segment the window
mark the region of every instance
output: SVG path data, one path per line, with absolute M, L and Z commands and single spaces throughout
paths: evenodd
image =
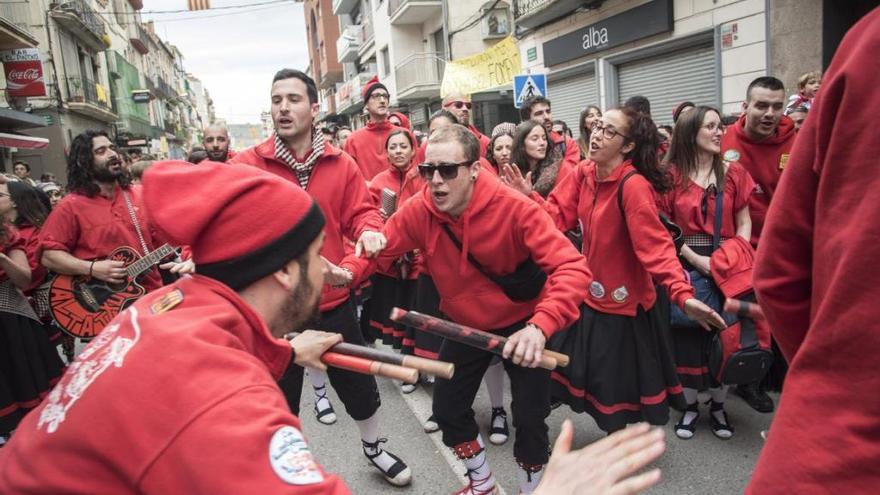
M 383 74 L 387 76 L 390 72 L 390 60 L 388 48 L 387 46 L 381 50 L 382 65 L 383 69 Z

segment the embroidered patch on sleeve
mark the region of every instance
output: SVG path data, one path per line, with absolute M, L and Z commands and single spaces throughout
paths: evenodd
M 786 166 L 789 159 L 790 154 L 782 154 L 780 157 L 778 166 L 779 170 L 784 170 Z
M 310 452 L 302 434 L 299 430 L 292 426 L 287 425 L 280 428 L 272 435 L 269 446 L 269 459 L 273 470 L 284 482 L 295 485 L 306 485 L 319 483 L 323 481 L 324 477 Z
M 164 313 L 172 309 L 178 305 L 183 301 L 183 294 L 181 290 L 177 289 L 167 293 L 151 305 L 150 309 L 153 314 L 159 314 Z

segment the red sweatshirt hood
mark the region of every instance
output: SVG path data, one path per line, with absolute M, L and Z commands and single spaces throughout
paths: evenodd
M 428 240 L 428 255 L 432 255 L 436 246 L 437 240 L 442 232 L 442 228 L 438 225 L 443 223 L 452 224 L 458 224 L 462 225 L 463 238 L 459 240 L 462 245 L 459 267 L 459 271 L 463 271 L 468 263 L 467 255 L 470 243 L 470 218 L 484 210 L 491 201 L 501 186 L 501 182 L 483 174 L 479 174 L 474 184 L 473 192 L 470 201 L 460 217 L 454 218 L 448 214 L 437 210 L 434 204 L 429 183 L 423 190 L 423 197 L 428 210 L 439 221 L 436 225 L 432 222 L 429 227 Z
M 758 142 L 751 140 L 744 129 L 746 119 L 746 115 L 742 115 L 734 125 L 730 132 L 735 132 L 739 141 L 757 145 L 777 145 L 783 143 L 788 139 L 795 134 L 795 129 L 793 120 L 786 116 L 782 116 L 777 129 L 776 133 L 772 136 L 762 141 Z
M 406 115 L 401 112 L 391 112 L 388 116 L 396 116 L 401 122 L 401 127 L 411 131 L 411 124 L 409 119 Z

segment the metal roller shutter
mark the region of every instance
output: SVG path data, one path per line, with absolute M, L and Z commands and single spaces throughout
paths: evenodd
M 591 104 L 599 106 L 595 77 L 595 73 L 591 71 L 560 79 L 550 78 L 548 84 L 548 92 L 552 107 L 551 108 L 554 120 L 563 120 L 572 131 L 575 139 L 579 137 L 579 127 L 578 122 L 582 109 Z
M 622 64 L 617 67 L 619 100 L 621 105 L 630 97 L 638 95 L 644 96 L 650 99 L 653 119 L 659 124 L 672 124 L 672 109 L 681 101 L 691 101 L 698 105 L 718 106 L 718 99 L 714 48 L 712 43 Z

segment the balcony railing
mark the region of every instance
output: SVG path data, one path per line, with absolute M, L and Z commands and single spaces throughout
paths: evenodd
M 337 40 L 337 56 L 339 61 L 343 63 L 354 62 L 358 59 L 358 51 L 363 43 L 363 25 L 349 25 L 345 27 Z
M 579 8 L 586 6 L 596 7 L 602 4 L 604 0 L 514 0 L 513 5 L 514 17 L 517 24 L 525 28 L 533 28 L 547 24 L 570 14 Z
M 132 45 L 139 53 L 144 54 L 149 53 L 149 38 L 143 27 L 139 23 L 132 25 L 131 30 L 130 41 Z
M 102 51 L 107 48 L 103 40 L 106 35 L 106 28 L 104 23 L 96 12 L 83 0 L 68 0 L 60 4 L 49 12 L 61 24 L 76 35 L 89 46 L 96 51 Z
M 436 52 L 414 53 L 406 58 L 396 67 L 395 73 L 398 100 L 415 100 L 439 96 L 439 90 L 445 67 L 445 60 Z
M 161 77 L 157 77 L 157 82 L 156 86 L 159 92 L 167 98 L 176 98 L 178 95 L 176 91 Z
M 442 0 L 389 0 L 390 23 L 403 25 L 410 24 L 421 24 L 432 18 L 435 18 L 441 14 L 442 10 Z
M 78 77 L 67 77 L 68 102 L 80 103 L 85 102 L 110 110 L 109 99 L 104 89 L 99 89 L 98 85 L 93 81 L 86 78 Z
M 334 15 L 338 16 L 343 14 L 347 14 L 359 4 L 359 0 L 333 0 L 332 5 L 332 11 Z

